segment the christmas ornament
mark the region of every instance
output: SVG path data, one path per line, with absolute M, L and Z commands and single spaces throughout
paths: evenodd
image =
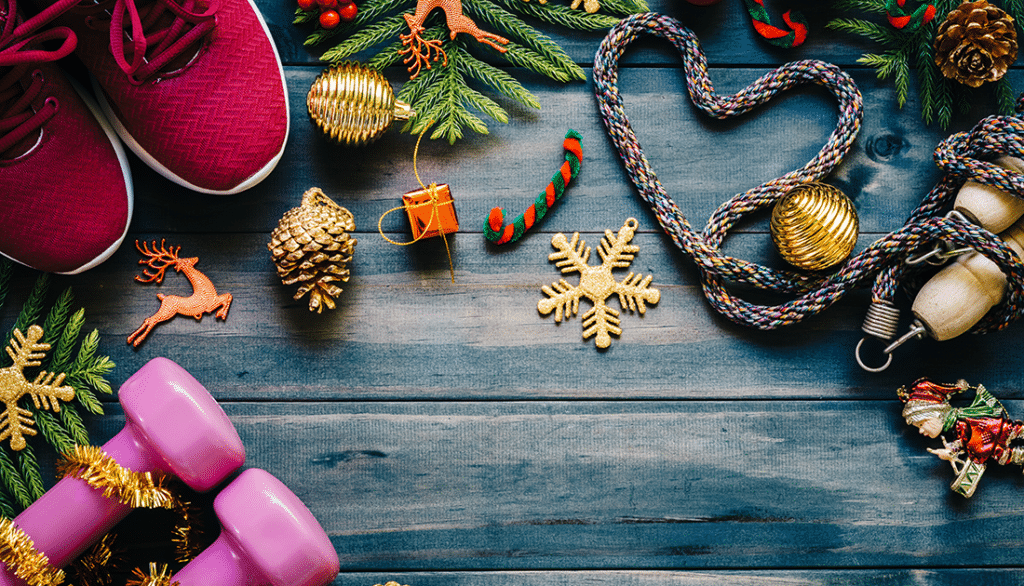
M 952 385 L 936 383 L 923 377 L 908 388 L 902 387 L 896 392 L 904 405 L 902 414 L 908 425 L 916 426 L 921 434 L 931 438 L 941 438 L 944 447 L 937 449 L 928 448 L 929 452 L 950 463 L 956 477 L 949 488 L 967 498 L 973 495 L 988 463 L 1024 465 L 1024 448 L 1010 445 L 1024 435 L 1024 421 L 1010 420 L 1002 404 L 981 385 L 972 387 L 962 380 Z M 972 403 L 965 407 L 952 407 L 951 400 L 954 396 L 971 389 L 975 392 Z M 942 433 L 953 433 L 954 441 L 948 441 Z
M 944 76 L 971 87 L 979 87 L 984 83 L 1000 80 L 1016 59 L 1017 53 L 1016 31 L 1014 25 L 1014 19 L 1001 9 L 983 0 L 973 2 L 965 2 L 950 12 L 939 26 L 935 40 L 935 62 Z
M 142 576 L 146 584 L 197 586 L 210 584 L 210 576 L 216 576 L 220 584 L 273 584 L 277 586 L 324 586 L 337 576 L 340 564 L 336 551 L 325 532 L 302 501 L 278 479 L 262 469 L 251 468 L 244 471 L 217 495 L 214 501 L 214 509 L 224 528 L 217 540 L 173 576 L 167 576 L 161 568 L 151 567 L 151 576 Z
M 527 69 L 561 83 L 586 80 L 587 76 L 575 59 L 536 27 L 538 22 L 579 31 L 603 30 L 614 25 L 622 15 L 649 10 L 645 0 L 607 0 L 596 13 L 574 11 L 557 2 L 540 3 L 517 0 L 474 0 L 464 3 L 464 13 L 493 34 L 509 40 L 507 52 L 479 50 L 480 44 L 468 35 L 451 36 L 453 20 L 436 10 L 426 14 L 420 24 L 424 29 L 419 35 L 423 42 L 434 41 L 420 48 L 421 55 L 436 49 L 417 73 L 413 33 L 405 28 L 406 15 L 416 22 L 416 13 L 409 14 L 410 3 L 390 0 L 359 0 L 360 16 L 350 25 L 327 31 L 317 28 L 307 38 L 305 44 L 311 46 L 327 44 L 321 59 L 333 64 L 381 49 L 365 62 L 370 69 L 381 71 L 393 66 L 414 67 L 415 78 L 401 85 L 398 98 L 407 102 L 417 114 L 402 130 L 414 135 L 433 125 L 432 138 L 445 138 L 452 144 L 470 131 L 482 134 L 488 133 L 487 118 L 506 124 L 510 115 L 504 100 L 527 109 L 540 109 L 540 101 L 515 76 Z M 295 23 L 309 22 L 316 17 L 300 10 L 296 14 Z M 448 66 L 425 67 L 434 64 L 433 57 L 447 60 Z
M 1005 1 L 1000 3 L 1009 16 L 989 21 L 1000 33 L 978 41 L 969 41 L 989 18 L 988 9 L 999 10 L 993 5 L 969 17 L 971 2 L 961 3 L 949 0 L 910 7 L 905 0 L 850 0 L 841 4 L 842 10 L 863 12 L 867 18 L 837 18 L 827 24 L 827 28 L 861 37 L 879 45 L 858 59 L 858 63 L 875 68 L 879 79 L 893 79 L 897 106 L 903 107 L 909 96 L 910 88 L 917 88 L 922 119 L 926 124 L 936 120 L 942 128 L 949 128 L 956 114 L 968 114 L 970 107 L 980 99 L 989 99 L 974 94 L 974 88 L 983 83 L 981 78 L 966 72 L 988 70 L 994 75 L 997 63 L 1014 60 L 1002 52 L 1014 28 L 1010 20 L 1024 18 L 1024 3 Z M 990 86 L 1000 113 L 1013 114 L 1017 92 L 1000 72 L 999 79 L 993 76 L 986 85 Z M 940 58 L 937 32 L 941 27 L 934 17 L 936 13 L 958 15 L 947 25 L 952 27 L 943 35 L 945 56 Z M 940 65 L 951 74 L 963 67 L 964 79 L 971 77 L 973 86 L 967 85 L 944 73 Z M 872 14 L 886 13 L 888 23 L 876 22 Z M 972 23 L 966 28 L 953 23 L 964 23 L 971 18 Z M 983 66 L 987 61 L 993 68 Z M 958 41 L 965 41 L 957 48 Z
M 325 70 L 313 83 L 307 95 L 307 106 L 309 114 L 318 127 L 330 138 L 343 144 L 357 146 L 366 144 L 375 140 L 396 120 L 408 120 L 415 115 L 408 104 L 396 99 L 389 83 L 381 74 L 354 62 L 345 62 Z
M 796 186 L 779 199 L 773 210 L 770 225 L 771 237 L 784 260 L 797 267 L 806 270 L 821 270 L 831 267 L 845 259 L 854 248 L 858 235 L 858 218 L 852 202 L 838 188 L 822 183 L 809 183 Z
M 216 486 L 243 463 L 245 455 L 244 447 L 230 420 L 207 390 L 178 365 L 163 357 L 150 361 L 122 385 L 118 397 L 126 417 L 125 427 L 102 447 L 103 453 L 118 463 L 130 462 L 136 474 L 172 474 L 196 491 L 205 492 Z M 59 482 L 15 518 L 14 524 L 34 541 L 39 551 L 45 551 L 53 567 L 63 567 L 93 544 L 115 524 L 126 516 L 132 508 L 120 501 L 119 489 L 111 489 L 111 498 L 96 498 L 107 489 L 96 488 L 84 479 L 68 477 Z M 13 573 L 12 566 L 8 564 L 1 572 Z
M 457 232 L 459 228 L 454 202 L 448 185 L 432 183 L 428 186 L 424 185 L 418 173 L 417 160 L 420 143 L 429 126 L 426 126 L 418 136 L 413 155 L 413 168 L 415 177 L 422 189 L 403 194 L 403 206 L 392 208 L 380 216 L 378 223 L 378 230 L 383 239 L 392 244 L 400 246 L 407 246 L 423 239 L 440 235 L 444 243 L 448 257 L 452 282 L 454 283 L 454 267 L 446 234 Z M 391 213 L 404 208 L 408 216 L 414 240 L 408 242 L 397 242 L 386 236 L 382 226 L 384 218 Z
M 349 235 L 356 230 L 353 215 L 328 197 L 316 186 L 304 192 L 300 206 L 286 212 L 271 235 L 271 239 L 267 246 L 275 263 L 278 275 L 285 285 L 300 284 L 293 298 L 297 301 L 309 292 L 309 310 L 320 313 L 325 306 L 329 309 L 335 309 L 335 299 L 343 290 L 335 283 L 348 281 L 350 274 L 347 264 L 351 261 L 357 240 Z
M 577 313 L 580 299 L 586 296 L 595 306 L 583 315 L 583 340 L 596 335 L 595 343 L 598 348 L 607 348 L 611 342 L 610 334 L 621 335 L 619 312 L 607 306 L 606 301 L 611 295 L 618 295 L 619 303 L 623 310 L 637 311 L 642 315 L 646 310 L 645 303 L 657 304 L 660 298 L 659 290 L 648 287 L 654 276 L 644 278 L 631 272 L 620 282 L 616 282 L 612 273 L 612 269 L 629 267 L 639 247 L 628 243 L 633 239 L 638 223 L 635 218 L 628 218 L 617 234 L 607 229 L 598 250 L 603 263 L 597 267 L 588 265 L 591 249 L 579 238 L 580 234 L 575 232 L 570 242 L 561 232 L 552 237 L 552 246 L 559 251 L 548 256 L 549 261 L 555 261 L 563 274 L 578 272 L 580 276 L 580 285 L 573 287 L 563 279 L 549 286 L 543 286 L 542 291 L 549 297 L 538 302 L 538 310 L 543 316 L 555 311 L 555 321 L 559 322 Z
M 13 332 L 13 336 L 8 345 L 7 352 L 14 364 L 0 371 L 0 397 L 4 404 L 4 411 L 0 421 L 0 441 L 10 438 L 10 447 L 14 450 L 23 450 L 26 445 L 25 435 L 36 435 L 36 430 L 31 427 L 35 422 L 31 417 L 32 413 L 18 405 L 19 400 L 26 395 L 30 396 L 36 409 L 44 409 L 60 412 L 60 401 L 71 401 L 74 397 L 74 390 L 69 386 L 62 386 L 66 374 L 41 371 L 31 383 L 25 377 L 24 368 L 42 365 L 40 361 L 51 348 L 50 344 L 40 342 L 44 332 L 42 328 L 34 325 L 28 328 L 26 337 L 17 328 Z
M 138 262 L 156 270 L 152 273 L 147 269 L 143 269 L 143 276 L 136 276 L 135 280 L 141 283 L 162 283 L 167 267 L 183 273 L 193 287 L 193 294 L 188 297 L 158 294 L 161 304 L 156 313 L 144 320 L 142 325 L 127 338 L 128 343 L 137 348 L 156 325 L 177 315 L 190 316 L 199 321 L 205 313 L 215 313 L 216 318 L 225 320 L 232 300 L 231 293 L 218 294 L 215 287 L 206 275 L 195 268 L 198 257 L 179 258 L 180 246 L 167 248 L 163 239 L 158 250 L 154 240 L 151 251 L 148 244 L 141 245 L 136 241 L 136 249 L 146 257 Z
M 801 45 L 806 39 L 808 32 L 808 24 L 801 12 L 787 11 L 782 14 L 783 20 L 789 29 L 777 27 L 770 23 L 770 18 L 764 4 L 764 0 L 744 0 L 753 25 L 758 34 L 773 45 L 784 48 L 789 48 Z
M 399 35 L 404 47 L 398 54 L 407 56 L 402 60 L 408 67 L 411 79 L 415 79 L 423 67 L 431 68 L 430 61 L 436 62 L 440 56 L 444 57 L 443 66 L 448 64 L 447 54 L 442 48 L 442 42 L 438 39 L 425 40 L 421 35 L 425 31 L 424 22 L 430 12 L 436 8 L 441 8 L 445 15 L 450 37 L 453 41 L 458 33 L 466 33 L 474 37 L 478 42 L 483 43 L 503 53 L 508 50 L 502 45 L 508 44 L 509 40 L 496 34 L 483 31 L 468 17 L 464 15 L 461 0 L 418 0 L 415 13 L 402 15 L 410 29 L 410 33 Z
M 887 0 L 885 7 L 886 15 L 890 25 L 897 29 L 912 32 L 917 30 L 922 26 L 932 21 L 936 13 L 936 9 L 934 5 L 930 4 L 923 4 L 919 6 L 911 12 L 906 7 L 906 0 Z
M 493 208 L 484 224 L 484 234 L 487 240 L 498 245 L 516 241 L 538 221 L 544 217 L 549 209 L 562 197 L 570 181 L 578 175 L 581 165 L 582 158 L 581 135 L 573 129 L 566 134 L 563 146 L 565 152 L 565 161 L 552 178 L 546 189 L 539 194 L 533 204 L 510 225 L 502 226 L 504 219 L 504 211 L 497 207 Z

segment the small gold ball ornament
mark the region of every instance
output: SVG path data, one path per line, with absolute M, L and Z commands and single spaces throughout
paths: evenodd
M 382 74 L 355 62 L 344 62 L 325 70 L 313 83 L 307 95 L 307 107 L 311 118 L 328 137 L 343 144 L 356 146 L 366 144 L 375 140 L 396 120 L 408 120 L 415 115 L 409 104 L 396 99 L 390 85 Z
M 839 189 L 823 183 L 808 183 L 795 186 L 777 202 L 772 213 L 770 225 L 771 236 L 781 255 L 786 261 L 798 268 L 806 270 L 821 270 L 831 267 L 846 258 L 854 248 L 858 235 L 858 218 L 855 208 L 847 196 Z
M 335 307 L 334 299 L 343 291 L 337 282 L 348 282 L 350 274 L 347 264 L 351 261 L 357 240 L 348 235 L 355 230 L 353 214 L 327 197 L 319 188 L 314 187 L 305 192 L 300 206 L 286 212 L 273 232 L 268 246 L 283 284 L 290 285 L 298 283 L 299 287 L 293 298 L 297 300 L 309 293 L 309 310 L 320 313 L 325 305 L 329 310 Z

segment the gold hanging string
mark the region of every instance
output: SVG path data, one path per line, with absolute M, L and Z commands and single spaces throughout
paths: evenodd
M 423 190 L 428 192 L 430 200 L 425 202 L 400 206 L 387 210 L 378 220 L 378 230 L 383 239 L 392 244 L 399 246 L 407 246 L 417 242 L 423 238 L 427 230 L 422 231 L 416 238 L 408 242 L 397 242 L 385 235 L 382 228 L 383 219 L 392 212 L 404 209 L 414 209 L 431 205 L 431 214 L 427 223 L 428 227 L 437 221 L 438 230 L 445 246 L 449 262 L 451 282 L 455 283 L 453 262 L 445 231 L 442 229 L 438 206 L 443 205 L 455 205 L 453 200 L 438 203 L 438 187 L 436 183 L 432 183 L 428 186 L 424 185 L 419 175 L 417 166 L 418 152 L 422 138 L 434 121 L 432 119 L 420 133 L 415 144 L 413 156 L 413 167 L 415 178 Z

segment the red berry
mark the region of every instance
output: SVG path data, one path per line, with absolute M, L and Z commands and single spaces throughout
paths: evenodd
M 344 6 L 353 2 L 353 0 L 337 0 L 339 6 Z
M 333 29 L 339 25 L 341 18 L 338 12 L 331 10 L 326 10 L 320 14 L 319 19 L 320 26 L 325 29 Z
M 318 4 L 320 8 L 321 12 L 329 10 L 336 10 L 338 6 L 338 0 L 315 0 L 316 4 Z
M 350 22 L 356 18 L 358 11 L 356 4 L 354 2 L 350 2 L 339 9 L 339 15 L 341 19 L 346 22 Z
M 310 11 L 314 10 L 317 6 L 316 0 L 297 0 L 297 6 L 304 11 Z

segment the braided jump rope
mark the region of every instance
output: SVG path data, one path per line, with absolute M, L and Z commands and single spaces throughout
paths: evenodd
M 795 324 L 830 307 L 851 290 L 872 284 L 872 305 L 893 305 L 900 282 L 910 271 L 921 270 L 904 261 L 933 246 L 972 248 L 999 265 L 1008 278 L 1007 296 L 970 331 L 980 333 L 1003 328 L 1024 314 L 1024 265 L 998 237 L 955 214 L 946 214 L 961 185 L 969 178 L 1024 198 L 1024 177 L 983 160 L 1003 154 L 1020 157 L 1024 151 L 1024 120 L 1016 116 L 990 116 L 969 132 L 956 133 L 940 143 L 933 158 L 945 173 L 901 227 L 854 255 L 831 274 L 823 275 L 782 271 L 722 254 L 720 248 L 730 229 L 746 216 L 771 206 L 794 185 L 823 179 L 838 165 L 850 149 L 860 129 L 863 112 L 862 96 L 850 77 L 834 65 L 814 60 L 790 62 L 768 73 L 734 95 L 718 96 L 708 75 L 706 58 L 695 35 L 674 18 L 652 13 L 628 16 L 612 28 L 599 47 L 594 66 L 595 93 L 606 128 L 631 180 L 677 247 L 694 261 L 701 273 L 703 292 L 714 309 L 736 323 L 764 330 Z M 702 231 L 696 231 L 659 181 L 629 123 L 618 86 L 618 62 L 628 46 L 644 32 L 671 41 L 683 59 L 689 95 L 696 106 L 712 117 L 722 119 L 746 113 L 783 91 L 805 83 L 827 87 L 839 103 L 839 122 L 820 152 L 804 166 L 728 199 L 715 211 Z M 730 284 L 746 284 L 760 289 L 795 295 L 793 299 L 777 305 L 760 305 L 743 300 L 729 291 Z M 885 351 L 891 361 L 892 344 Z M 1024 109 L 1023 95 L 1017 109 Z

